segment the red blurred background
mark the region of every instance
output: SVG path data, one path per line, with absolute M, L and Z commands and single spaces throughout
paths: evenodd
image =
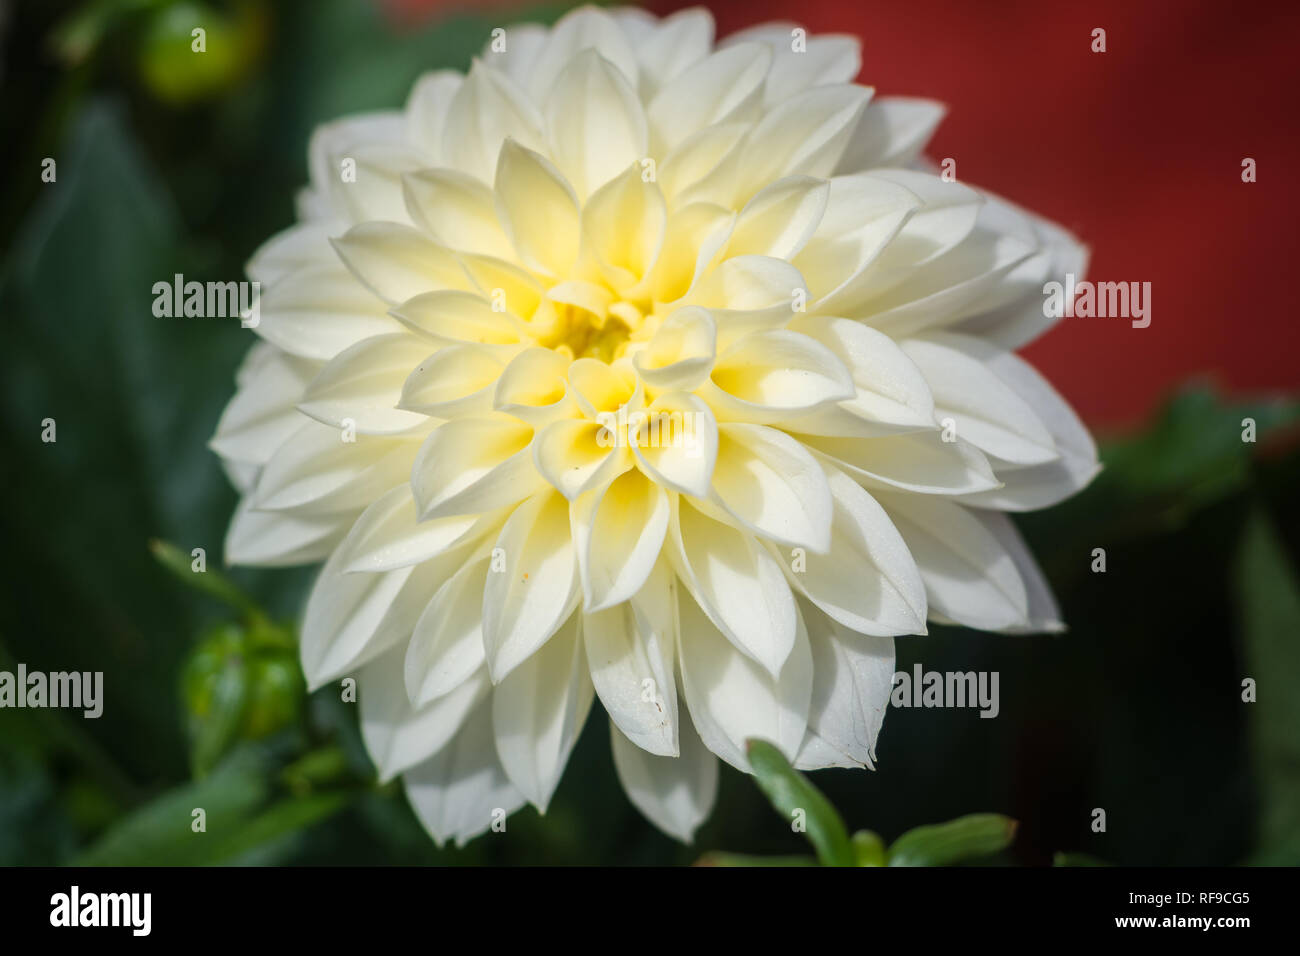
M 927 152 L 932 158 L 955 158 L 957 178 L 992 190 L 1068 226 L 1091 246 L 1090 280 L 1151 282 L 1152 324 L 1136 330 L 1124 319 L 1071 318 L 1024 352 L 1095 427 L 1125 426 L 1140 421 L 1177 384 L 1193 377 L 1209 378 L 1240 395 L 1300 389 L 1298 317 L 1286 293 L 1298 274 L 1300 185 L 1294 166 L 1300 147 L 1300 2 L 1261 0 L 1255 3 L 1101 0 L 1080 4 L 1018 0 L 892 0 L 870 3 L 822 0 L 713 0 L 719 35 L 768 20 L 794 20 L 811 32 L 850 32 L 863 40 L 863 81 L 881 93 L 925 96 L 948 103 L 950 111 Z M 391 8 L 408 17 L 457 7 L 439 0 L 387 0 Z M 474 3 L 501 8 L 503 18 L 526 14 L 527 2 Z M 659 15 L 697 3 L 669 1 L 644 4 Z M 1257 183 L 1242 183 L 1242 160 L 1257 161 Z M 1105 29 L 1107 53 L 1092 53 L 1092 30 Z

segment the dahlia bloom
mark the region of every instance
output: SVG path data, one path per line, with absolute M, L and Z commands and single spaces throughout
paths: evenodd
M 871 767 L 891 684 L 895 636 L 925 633 L 927 619 L 1009 633 L 1060 628 L 1050 590 L 1006 513 L 1048 506 L 1082 488 L 1098 469 L 1091 437 L 1052 387 L 1012 352 L 1052 324 L 1041 303 L 1044 282 L 1084 271 L 1084 251 L 1067 233 L 997 198 L 923 170 L 918 157 L 943 111 L 929 101 L 881 98 L 857 83 L 858 43 L 771 24 L 716 42 L 709 13 L 692 9 L 661 20 L 639 11 L 586 9 L 545 27 L 510 27 L 463 74 L 441 70 L 419 79 L 404 109 L 342 119 L 315 132 L 297 224 L 264 244 L 247 269 L 264 286 L 257 335 L 212 443 L 243 496 L 225 543 L 228 561 L 262 566 L 325 561 L 304 613 L 301 660 L 311 686 L 357 677 L 363 737 L 383 779 L 402 778 L 414 809 L 434 839 L 465 841 L 527 802 L 544 811 L 597 696 L 608 715 L 615 767 L 632 802 L 663 831 L 688 841 L 715 799 L 719 759 L 746 771 L 745 739 L 768 738 L 801 768 Z

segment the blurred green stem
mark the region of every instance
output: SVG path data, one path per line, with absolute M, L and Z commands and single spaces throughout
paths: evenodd
M 250 630 L 270 630 L 270 623 L 265 613 L 254 600 L 218 571 L 210 569 L 199 572 L 193 570 L 191 557 L 169 542 L 155 539 L 150 542 L 149 548 L 158 562 L 184 584 L 219 600 L 243 614 Z

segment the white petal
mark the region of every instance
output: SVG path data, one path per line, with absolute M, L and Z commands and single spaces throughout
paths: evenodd
M 491 180 L 504 142 L 513 141 L 534 150 L 542 147 L 542 121 L 539 112 L 524 92 L 503 74 L 476 61 L 449 106 L 442 146 L 445 163 L 484 182 Z
M 330 210 L 330 218 L 342 218 L 349 222 L 400 218 L 403 213 L 399 175 L 423 164 L 419 152 L 407 142 L 405 117 L 398 111 L 383 111 L 346 117 L 316 128 L 309 144 L 309 168 L 313 192 Z
M 421 293 L 441 289 L 466 289 L 470 287 L 469 278 L 451 251 L 428 238 L 414 227 L 395 222 L 370 221 L 355 226 L 332 243 L 339 256 L 357 278 L 383 300 L 393 305 L 401 303 Z
M 490 300 L 492 306 L 512 316 L 532 316 L 542 299 L 544 292 L 542 285 L 531 273 L 513 262 L 498 258 L 467 253 L 460 257 L 463 266 L 483 298 Z
M 224 409 L 209 447 L 225 459 L 261 465 L 267 461 L 278 447 L 303 425 L 305 418 L 295 406 L 320 366 L 289 356 L 270 346 L 260 343 L 250 350 L 240 371 L 248 370 L 234 396 Z
M 723 261 L 713 270 L 702 277 L 686 298 L 687 303 L 710 309 L 718 328 L 719 348 L 729 344 L 742 333 L 755 329 L 779 327 L 789 322 L 796 313 L 795 305 L 797 296 L 806 296 L 806 287 L 798 270 L 784 260 L 763 256 L 736 256 Z
M 640 403 L 644 396 L 635 378 L 622 362 L 612 366 L 594 358 L 580 358 L 568 366 L 567 374 L 570 390 L 583 415 L 592 419 L 598 419 L 602 412 L 616 410 L 629 403 Z
M 670 635 L 640 634 L 633 608 L 627 603 L 584 616 L 582 627 L 588 666 L 596 692 L 615 725 L 638 747 L 662 756 L 678 756 L 678 724 L 674 666 L 675 651 Z
M 540 430 L 533 444 L 534 462 L 539 472 L 571 502 L 590 490 L 594 493 L 602 490 L 618 475 L 632 466 L 632 460 L 625 447 L 618 444 L 615 436 L 601 424 L 585 419 L 565 419 L 548 425 Z
M 639 90 L 643 100 L 649 102 L 656 92 L 687 69 L 705 58 L 712 49 L 714 26 L 712 15 L 702 7 L 678 11 L 656 22 L 651 16 L 644 30 L 633 33 L 627 18 L 619 19 L 620 25 L 633 41 L 639 68 Z
M 496 172 L 495 189 L 498 215 L 522 261 L 531 268 L 556 276 L 562 276 L 569 272 L 579 252 L 580 224 L 577 199 L 573 189 L 551 162 L 539 154 L 507 139 L 501 150 Z
M 804 36 L 802 45 L 795 48 L 795 24 L 778 22 L 761 24 L 731 35 L 720 45 L 726 48 L 738 43 L 759 41 L 770 47 L 777 54 L 766 87 L 766 104 L 771 105 L 813 86 L 851 82 L 860 70 L 860 45 L 856 37 L 841 35 Z
M 1056 323 L 1059 318 L 1045 314 L 1042 286 L 1049 278 L 1065 283 L 1067 275 L 1074 275 L 1076 282 L 1086 276 L 1090 251 L 1079 239 L 1058 225 L 1017 207 L 1005 200 L 985 192 L 986 201 L 985 210 L 1007 209 L 1025 221 L 1036 240 L 1045 263 L 1039 285 L 1025 294 L 1022 298 L 1005 304 L 986 306 L 990 310 L 962 322 L 956 330 L 970 332 L 1010 350 L 1019 349 Z
M 1007 515 L 992 512 L 975 510 L 970 513 L 991 532 L 1011 556 L 1026 589 L 1028 601 L 1027 627 L 1013 627 L 1006 629 L 1013 633 L 1024 631 L 1056 633 L 1066 630 L 1059 609 L 1052 592 L 1050 586 L 1015 525 Z
M 1001 542 L 965 508 L 941 499 L 882 493 L 880 499 L 905 540 L 925 582 L 929 608 L 944 618 L 976 629 L 995 630 L 1028 626 L 1028 601 L 1026 589 L 1013 559 Z
M 657 179 L 665 196 L 674 197 L 679 210 L 693 204 L 714 205 L 734 214 L 729 204 L 732 192 L 722 177 L 734 170 L 738 151 L 751 125 L 742 121 L 705 127 L 689 137 L 663 157 L 658 166 Z
M 692 305 L 672 311 L 659 326 L 650 342 L 633 356 L 633 365 L 641 379 L 647 384 L 659 390 L 692 390 L 704 381 L 712 367 L 716 349 L 716 327 L 709 311 Z
M 594 51 L 590 50 L 578 54 L 559 76 L 547 100 L 546 113 L 547 137 L 551 155 L 580 198 L 588 196 L 648 154 L 648 137 L 645 113 L 632 85 L 615 66 Z
M 405 119 L 400 111 L 391 110 L 358 114 L 341 118 L 316 128 L 311 137 L 308 149 L 309 173 L 313 191 L 325 200 L 335 214 L 348 215 L 356 222 L 371 217 L 367 215 L 355 216 L 356 211 L 364 211 L 366 198 L 373 198 L 376 206 L 391 205 L 393 183 L 385 181 L 374 182 L 370 177 L 357 177 L 355 182 L 345 184 L 342 177 L 342 159 L 350 158 L 357 149 L 385 148 L 401 151 L 405 145 Z M 348 186 L 354 187 L 351 199 L 344 193 Z
M 700 511 L 685 500 L 679 502 L 670 525 L 670 557 L 678 574 L 711 621 L 740 652 L 756 661 L 771 675 L 780 674 L 796 643 L 797 617 L 793 596 L 783 577 L 781 566 L 751 535 Z M 683 640 L 689 644 L 689 631 L 683 628 Z
M 391 645 L 399 636 L 390 632 L 388 645 L 373 640 L 395 597 L 409 578 L 413 569 L 409 567 L 381 574 L 343 575 L 337 551 L 319 574 L 307 603 L 302 628 L 300 653 L 304 673 L 311 688 L 315 689 L 371 659 Z M 405 704 L 406 694 L 401 692 L 401 701 Z
M 431 757 L 407 770 L 402 777 L 407 796 L 418 819 L 439 845 L 452 838 L 460 847 L 524 805 L 525 799 L 509 781 L 496 754 L 492 728 L 491 700 L 483 700 L 469 715 L 452 741 Z
M 419 295 L 392 310 L 392 315 L 409 328 L 444 344 L 465 343 L 492 345 L 511 345 L 520 342 L 520 324 L 510 312 L 495 310 L 487 300 L 473 292 L 453 291 L 440 291 Z
M 646 410 L 629 414 L 629 427 L 635 457 L 640 468 L 655 481 L 667 488 L 701 497 L 707 496 L 716 459 L 718 442 L 717 423 L 712 411 L 695 395 L 684 392 L 670 392 L 659 396 Z
M 792 764 L 799 771 L 819 770 L 831 768 L 862 769 L 868 766 L 844 753 L 830 744 L 810 727 L 806 732 L 804 739 Z
M 504 48 L 497 48 L 496 38 L 489 39 L 480 54 L 486 64 L 506 75 L 522 89 L 528 89 L 531 82 L 532 69 L 545 46 L 550 31 L 546 26 L 534 23 L 517 23 L 503 29 Z
M 441 161 L 443 153 L 442 145 L 447 114 L 452 100 L 464 81 L 464 76 L 457 70 L 439 70 L 426 73 L 417 79 L 406 101 L 405 110 L 406 133 L 409 140 L 428 160 L 437 163 Z
M 962 441 L 946 442 L 940 432 L 929 431 L 865 438 L 844 438 L 803 436 L 803 444 L 831 459 L 840 467 L 859 478 L 864 485 L 881 490 L 900 489 L 928 495 L 954 495 L 981 492 L 998 487 L 999 482 L 986 458 L 976 448 Z
M 673 211 L 669 217 L 664 241 L 650 281 L 654 298 L 662 303 L 677 302 L 688 296 L 710 268 L 728 239 L 736 217 L 734 212 L 717 205 L 701 202 L 686 205 Z M 781 295 L 788 296 L 792 294 L 789 290 L 782 290 Z M 783 274 L 790 275 L 790 269 L 783 269 Z
M 428 343 L 418 337 L 404 332 L 366 339 L 341 353 L 329 362 L 311 382 L 298 407 L 305 414 L 324 424 L 365 434 L 396 434 L 411 431 L 429 424 L 424 415 L 398 409 L 403 381 L 428 353 Z
M 848 173 L 883 167 L 909 166 L 921 153 L 946 112 L 946 107 L 939 102 L 912 97 L 880 97 L 873 100 L 865 110 L 836 171 Z
M 634 297 L 642 280 L 649 275 L 660 253 L 666 230 L 666 207 L 662 194 L 654 181 L 644 181 L 639 165 L 630 165 L 624 173 L 604 185 L 589 198 L 582 212 L 583 235 L 606 280 L 624 297 Z
M 834 307 L 839 314 L 845 314 L 854 300 L 866 297 L 868 293 L 875 295 L 915 276 L 919 267 L 931 262 L 955 247 L 970 235 L 975 226 L 984 199 L 979 193 L 959 182 L 947 181 L 930 174 L 906 169 L 878 169 L 872 171 L 870 179 L 890 182 L 916 196 L 920 204 L 870 265 L 855 281 L 862 286 L 851 296 L 845 291 L 842 302 L 838 296 Z
M 581 599 L 574 547 L 570 533 L 567 501 L 557 493 L 546 490 L 518 507 L 506 522 L 493 550 L 503 559 L 504 570 L 490 572 L 483 597 L 484 643 L 489 667 L 494 683 L 499 683 L 548 642 L 570 616 Z
M 469 552 L 468 546 L 448 550 L 425 563 L 380 573 L 351 573 L 346 570 L 344 551 L 336 551 L 322 569 L 309 596 L 302 624 L 300 652 L 304 672 L 312 689 L 345 674 L 409 638 L 420 615 L 437 588 L 460 566 Z M 398 666 L 400 671 L 402 658 L 399 647 Z M 404 702 L 407 696 L 402 689 L 399 694 Z
M 580 635 L 579 616 L 575 614 L 546 645 L 520 664 L 500 684 L 493 695 L 493 723 L 498 755 L 510 780 L 540 812 L 545 812 L 588 714 L 594 695 Z
M 895 663 L 894 638 L 856 634 L 827 619 L 824 614 L 801 602 L 801 610 L 808 630 L 814 669 L 813 689 L 809 715 L 809 728 L 832 747 L 861 766 L 871 767 L 875 758 L 875 744 L 889 705 Z
M 801 53 L 791 50 L 788 43 L 776 60 L 768 79 L 766 92 L 768 104 L 777 102 L 805 89 L 828 84 L 848 83 L 854 80 L 861 68 L 860 45 L 856 37 L 841 35 L 820 35 L 807 38 L 805 49 Z
M 752 254 L 791 260 L 804 247 L 816 230 L 826 209 L 830 191 L 829 181 L 806 176 L 791 176 L 776 181 L 760 190 L 746 205 L 739 215 L 726 250 L 728 256 Z
M 506 363 L 491 350 L 469 345 L 454 345 L 440 349 L 420 362 L 405 379 L 398 404 L 402 409 L 442 419 L 450 419 L 468 415 L 481 415 L 492 411 L 497 381 Z
M 658 17 L 646 10 L 631 6 L 615 6 L 607 8 L 608 14 L 622 31 L 632 47 L 636 49 L 653 35 L 659 22 Z M 642 57 L 638 56 L 638 65 Z
M 714 53 L 690 67 L 661 89 L 646 109 L 655 155 L 665 155 L 698 131 L 717 124 L 756 118 L 762 101 L 762 89 L 772 58 L 770 49 L 761 44 L 742 44 Z
M 513 249 L 497 218 L 493 189 L 478 178 L 449 169 L 424 169 L 407 175 L 402 180 L 407 209 L 412 219 L 441 244 L 460 251 L 502 257 L 511 256 Z
M 823 405 L 852 398 L 857 393 L 848 371 L 831 351 L 811 338 L 788 330 L 780 329 L 749 333 L 719 355 L 710 376 L 710 385 L 704 393 L 708 402 L 726 420 L 765 423 L 792 420 Z
M 934 425 L 934 401 L 924 375 L 889 336 L 854 320 L 815 316 L 800 316 L 791 324 L 791 330 L 809 336 L 830 349 L 849 371 L 857 390 L 853 403 L 854 413 L 878 422 L 903 428 L 928 428 Z
M 504 517 L 499 513 L 454 515 L 422 521 L 418 521 L 417 508 L 409 484 L 405 482 L 376 499 L 359 517 L 340 548 L 340 567 L 346 573 L 387 571 L 421 563 L 453 547 L 490 533 Z
M 1002 510 L 1023 511 L 1055 504 L 1087 486 L 1100 470 L 1096 446 L 1086 428 L 1058 393 L 1030 366 L 1012 353 L 1004 353 L 988 358 L 987 366 L 1030 405 L 1047 426 L 1060 456 L 1059 460 L 1036 466 L 995 468 L 1005 486 L 998 489 L 965 496 L 962 503 Z
M 407 698 L 403 684 L 404 649 L 399 646 L 387 651 L 366 665 L 358 675 L 358 698 L 362 738 L 383 782 L 387 782 L 436 753 L 450 742 L 476 708 L 489 694 L 491 687 L 485 672 L 481 671 L 454 691 L 420 709 L 412 708 Z
M 239 505 L 228 529 L 224 545 L 225 561 L 233 565 L 277 567 L 309 563 L 325 558 L 343 537 L 354 513 L 308 516 L 252 510 L 252 500 L 246 497 Z
M 532 428 L 498 415 L 462 418 L 439 425 L 431 432 L 418 453 L 413 466 L 411 481 L 421 520 L 451 515 L 478 514 L 515 504 L 545 486 L 543 478 L 537 473 L 529 448 L 533 435 Z
M 655 756 L 628 740 L 611 721 L 611 749 L 618 778 L 633 805 L 657 827 L 681 842 L 691 843 L 696 829 L 707 819 L 716 800 L 719 774 L 717 758 L 707 749 L 688 721 L 681 728 L 681 754 L 677 756 Z
M 418 620 L 407 648 L 404 670 L 406 693 L 417 708 L 451 692 L 478 671 L 485 661 L 482 636 L 482 597 L 491 561 L 490 554 L 469 561 L 437 590 Z
M 264 292 L 259 301 L 259 321 L 254 330 L 260 337 L 293 355 L 317 361 L 326 361 L 367 338 L 400 331 L 398 323 L 386 314 L 384 302 L 338 262 L 328 262 L 296 271 Z
M 794 96 L 771 109 L 755 127 L 748 138 L 743 151 L 744 161 L 739 163 L 733 196 L 742 203 L 765 185 L 783 176 L 804 175 L 824 178 L 830 175 L 838 163 L 861 113 L 871 95 L 870 89 L 850 84 L 839 84 L 816 87 Z
M 859 174 L 848 176 L 838 176 L 830 180 L 830 194 L 825 212 L 815 232 L 793 260 L 806 281 L 820 313 L 832 315 L 848 314 L 856 304 L 875 292 L 879 278 L 872 266 L 888 249 L 923 203 L 921 197 L 905 187 L 881 176 Z
M 719 450 L 712 481 L 713 493 L 717 501 L 744 526 L 759 535 L 787 545 L 825 551 L 831 541 L 832 499 L 822 468 L 801 443 L 780 431 L 760 425 L 730 423 L 719 426 Z
M 584 595 L 584 607 L 589 612 L 598 611 L 627 600 L 639 591 L 649 575 L 660 553 L 667 530 L 670 510 L 667 492 L 635 469 L 624 473 L 602 490 L 585 495 L 571 505 L 571 517 Z
M 575 401 L 570 395 L 566 375 L 571 362 L 564 354 L 548 348 L 533 347 L 517 353 L 500 375 L 493 397 L 493 404 L 496 409 L 539 428 L 548 423 L 568 417 L 574 409 Z
M 926 592 L 922 578 L 902 536 L 874 498 L 843 473 L 829 466 L 825 467 L 835 506 L 830 549 L 824 554 L 809 553 L 780 557 L 792 584 L 826 614 L 854 632 L 879 636 L 925 632 Z
M 245 266 L 249 278 L 263 284 L 263 295 L 282 278 L 304 267 L 335 265 L 334 257 L 329 251 L 329 239 L 341 228 L 338 221 L 309 221 L 296 224 L 273 236 L 258 248 Z
M 921 369 L 931 386 L 936 402 L 936 416 L 940 421 L 949 416 L 955 424 L 957 437 L 1007 462 L 1031 465 L 1055 460 L 1059 455 L 1054 441 L 1046 426 L 1032 407 L 993 372 L 986 363 L 1001 351 L 978 340 L 963 336 L 933 334 L 900 342 L 902 349 Z
M 938 259 L 919 268 L 887 292 L 853 308 L 851 314 L 899 339 L 935 328 L 951 327 L 985 307 L 991 299 L 1005 300 L 1019 295 L 1025 287 L 1041 289 L 1042 281 L 1036 274 L 1026 282 L 1020 271 L 1036 262 L 1035 248 L 1018 236 L 1008 235 L 977 227 L 961 244 Z
M 634 90 L 637 84 L 638 72 L 636 55 L 626 35 L 608 12 L 589 6 L 585 6 L 572 11 L 559 19 L 551 30 L 545 46 L 538 56 L 527 88 L 541 101 L 546 98 L 562 73 L 584 50 L 591 50 L 615 66 Z
M 344 441 L 345 433 L 314 421 L 307 421 L 272 457 L 260 473 L 253 505 L 260 510 L 294 511 L 302 515 L 353 512 L 367 506 L 378 496 L 406 479 L 417 447 L 411 442 L 362 435 L 354 441 Z
M 259 465 L 223 458 L 221 462 L 222 468 L 234 488 L 241 496 L 249 494 L 253 489 L 259 473 Z
M 690 596 L 680 596 L 681 635 L 679 649 L 683 690 L 692 721 L 706 747 L 720 758 L 744 772 L 750 770 L 744 748 L 747 739 L 757 737 L 772 743 L 791 760 L 799 750 L 806 727 L 813 679 L 811 654 L 807 637 L 800 623 L 792 651 L 778 679 L 736 649 L 713 625 Z

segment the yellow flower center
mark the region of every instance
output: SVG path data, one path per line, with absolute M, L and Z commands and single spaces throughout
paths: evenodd
M 653 307 L 650 302 L 636 303 L 620 299 L 607 287 L 586 281 L 572 280 L 558 284 L 549 291 L 528 324 L 531 335 L 538 345 L 564 353 L 572 359 L 591 358 L 610 363 L 621 357 L 630 341 L 644 339 L 652 330 L 648 325 L 646 312 Z

